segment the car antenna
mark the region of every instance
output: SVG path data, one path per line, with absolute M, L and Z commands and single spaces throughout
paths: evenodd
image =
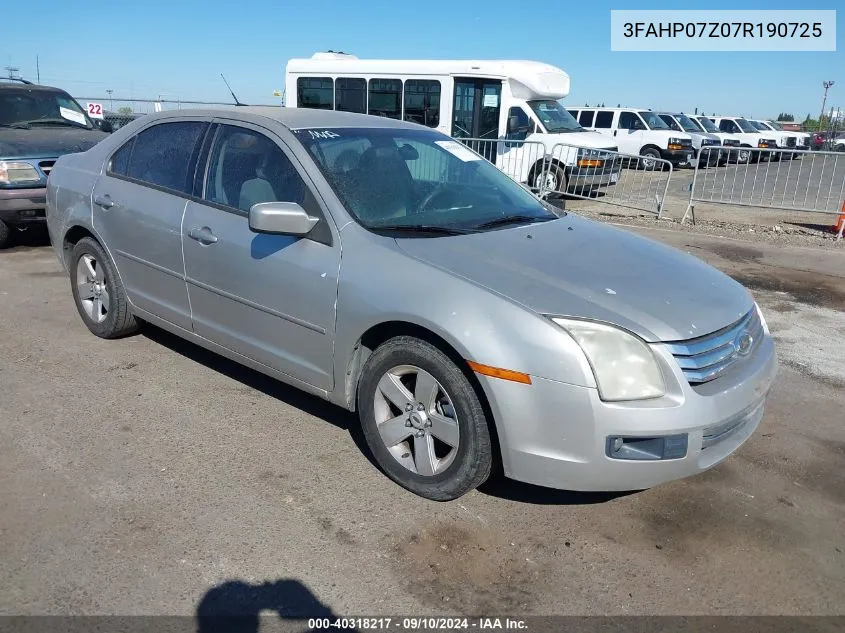
M 221 72 L 221 77 L 229 90 L 235 102 L 236 107 L 237 106 L 245 106 L 246 104 L 241 103 L 238 99 L 225 78 Z

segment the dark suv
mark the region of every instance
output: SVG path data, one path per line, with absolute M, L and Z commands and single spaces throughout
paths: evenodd
M 82 107 L 67 93 L 57 88 L 38 85 L 22 80 L 10 81 L 0 81 L 0 249 L 10 243 L 12 229 L 23 230 L 34 224 L 45 224 L 45 199 L 47 178 L 56 159 L 65 154 L 84 151 L 109 135 L 95 128 Z

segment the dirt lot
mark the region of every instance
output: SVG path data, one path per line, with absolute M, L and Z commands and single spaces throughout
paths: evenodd
M 687 232 L 635 229 L 689 251 L 747 282 L 760 300 L 779 345 L 782 367 L 761 428 L 735 456 L 705 475 L 634 494 L 617 496 L 575 494 L 496 481 L 456 502 L 436 505 L 405 492 L 379 473 L 368 459 L 353 416 L 150 327 L 133 338 L 109 342 L 90 336 L 75 311 L 66 279 L 44 239 L 0 254 L 0 570 L 0 614 L 189 614 L 254 606 L 295 610 L 312 599 L 340 614 L 676 614 L 845 614 L 845 396 L 845 249 L 806 249 L 730 240 Z

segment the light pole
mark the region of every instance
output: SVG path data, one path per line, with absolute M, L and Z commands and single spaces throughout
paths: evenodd
M 821 132 L 822 128 L 822 120 L 824 115 L 824 111 L 826 103 L 827 95 L 829 88 L 833 86 L 836 83 L 833 81 L 823 81 L 824 93 L 820 115 L 819 119 L 818 132 Z
M 110 111 L 113 111 L 113 98 L 112 100 L 113 90 L 111 89 L 107 89 L 106 92 L 109 96 L 110 104 Z

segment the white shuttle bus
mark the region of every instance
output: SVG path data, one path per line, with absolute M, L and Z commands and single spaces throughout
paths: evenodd
M 471 147 L 516 180 L 538 190 L 545 173 L 545 189 L 552 191 L 580 190 L 614 184 L 619 179 L 620 161 L 604 160 L 601 150 L 617 151 L 617 146 L 604 135 L 584 129 L 558 101 L 570 93 L 570 77 L 559 68 L 535 61 L 402 60 L 361 59 L 345 53 L 320 52 L 307 59 L 291 59 L 286 66 L 285 105 L 290 107 L 328 109 L 364 113 L 414 122 L 433 128 L 456 139 L 490 139 L 490 143 L 468 143 Z M 543 170 L 544 159 L 552 165 L 550 169 Z M 552 153 L 554 146 L 560 143 L 565 145 Z

